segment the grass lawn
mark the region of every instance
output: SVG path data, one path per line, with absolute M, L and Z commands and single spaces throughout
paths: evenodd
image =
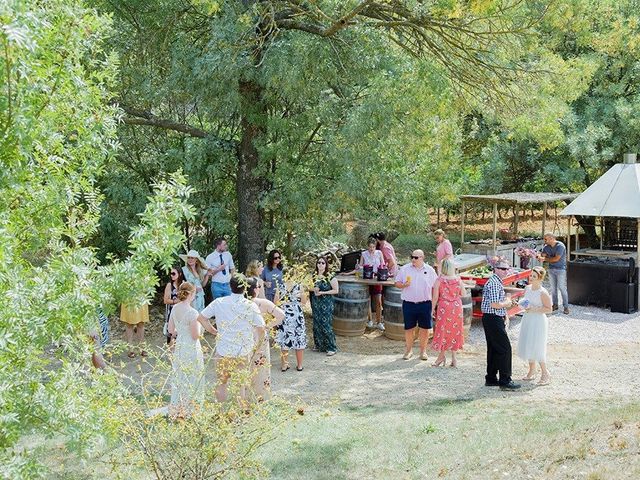
M 270 470 L 273 479 L 396 479 L 435 478 L 468 479 L 572 478 L 597 479 L 640 478 L 640 402 L 625 403 L 604 399 L 581 401 L 559 401 L 552 404 L 530 402 L 517 394 L 490 399 L 428 402 L 418 405 L 398 405 L 380 408 L 376 407 L 348 408 L 336 406 L 325 410 L 311 410 L 288 427 L 283 436 L 262 450 L 262 460 Z

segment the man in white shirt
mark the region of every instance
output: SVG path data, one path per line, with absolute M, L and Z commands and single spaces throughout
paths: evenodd
M 205 258 L 208 269 L 208 274 L 212 276 L 211 287 L 212 296 L 214 300 L 221 297 L 231 295 L 231 291 L 229 283 L 231 278 L 235 272 L 235 267 L 232 256 L 228 250 L 228 246 L 226 240 L 220 237 L 215 240 L 215 250 Z
M 216 388 L 216 397 L 219 402 L 224 402 L 227 398 L 227 385 L 229 378 L 233 375 L 243 374 L 242 370 L 247 370 L 249 359 L 255 349 L 254 328 L 257 334 L 255 338 L 264 339 L 265 323 L 258 306 L 243 296 L 247 282 L 243 275 L 233 275 L 230 281 L 231 295 L 214 300 L 200 313 L 198 320 L 209 331 L 213 331 L 217 334 L 216 353 L 216 370 L 219 382 Z M 246 397 L 246 389 L 243 384 L 240 389 L 240 395 L 243 401 Z M 212 329 L 209 319 L 215 317 L 216 329 Z

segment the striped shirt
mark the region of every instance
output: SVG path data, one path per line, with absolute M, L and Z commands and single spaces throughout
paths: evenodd
M 483 289 L 483 294 L 481 308 L 482 313 L 494 314 L 503 317 L 507 315 L 507 312 L 505 308 L 501 308 L 497 309 L 490 306 L 493 303 L 505 301 L 505 293 L 503 284 L 501 279 L 495 272 L 486 283 Z

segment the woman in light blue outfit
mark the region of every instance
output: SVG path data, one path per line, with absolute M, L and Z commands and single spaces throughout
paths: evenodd
M 196 287 L 196 294 L 191 306 L 199 312 L 203 310 L 205 306 L 204 292 L 204 288 L 207 284 L 210 278 L 205 261 L 196 250 L 191 250 L 185 255 L 180 255 L 180 258 L 187 264 L 181 268 L 182 270 L 186 281 L 192 284 Z

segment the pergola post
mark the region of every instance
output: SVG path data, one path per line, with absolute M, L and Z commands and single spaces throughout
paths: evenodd
M 571 241 L 571 221 L 572 217 L 568 217 L 567 232 L 567 243 L 566 247 L 567 251 L 567 261 L 570 261 L 571 249 L 570 243 Z
M 640 219 L 637 219 L 637 237 L 636 239 L 637 249 L 636 268 L 638 265 L 638 261 L 640 261 Z M 640 278 L 636 278 L 636 280 L 638 284 L 638 290 L 636 298 L 636 308 L 640 308 Z
M 497 203 L 493 202 L 493 243 L 494 255 L 496 254 L 497 236 Z
M 464 244 L 465 224 L 465 204 L 464 200 L 462 200 L 461 207 L 461 243 L 460 247 L 462 251 Z
M 603 219 L 602 217 L 598 217 L 600 221 L 600 250 L 603 250 L 603 245 L 604 241 L 603 236 L 604 238 L 604 230 Z
M 543 206 L 543 210 L 542 229 L 542 235 L 543 237 L 546 232 L 546 228 L 547 208 L 547 202 L 544 202 Z
M 519 210 L 519 206 L 516 202 L 514 205 L 514 234 L 516 237 L 517 239 L 518 230 Z

